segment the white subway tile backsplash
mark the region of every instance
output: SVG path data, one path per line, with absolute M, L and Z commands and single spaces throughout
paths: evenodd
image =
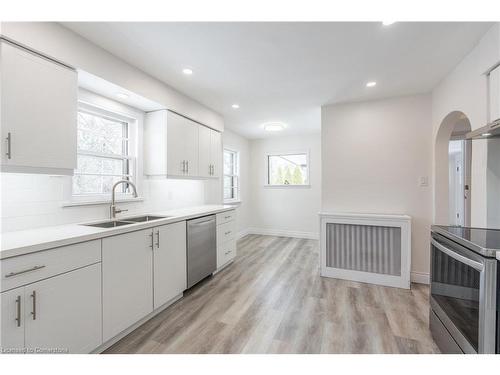
M 71 177 L 40 175 L 1 173 L 0 177 L 1 181 L 1 232 L 7 232 L 54 225 L 100 220 L 108 218 L 109 212 L 109 205 L 102 205 L 65 207 L 61 206 L 68 198 L 65 194 L 65 187 L 71 186 Z M 121 203 L 119 204 L 130 211 L 121 215 L 132 215 L 136 213 L 152 212 L 205 204 L 206 181 L 158 179 L 143 179 L 140 194 L 145 200 L 141 202 Z

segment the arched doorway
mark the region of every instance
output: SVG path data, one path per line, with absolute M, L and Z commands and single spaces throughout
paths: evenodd
M 465 134 L 471 130 L 470 120 L 462 111 L 453 111 L 446 116 L 441 123 L 436 136 L 435 151 L 435 161 L 434 222 L 438 224 L 469 226 L 471 214 L 470 203 L 470 193 L 471 141 L 464 140 Z

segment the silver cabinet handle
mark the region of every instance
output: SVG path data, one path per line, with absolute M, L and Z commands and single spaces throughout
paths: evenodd
M 484 268 L 483 264 L 474 260 L 468 258 L 464 256 L 459 254 L 452 250 L 446 247 L 432 238 L 431 241 L 432 245 L 434 246 L 441 251 L 452 258 L 473 268 L 480 272 L 482 272 Z
M 231 231 L 227 231 L 229 232 L 225 232 L 225 235 L 227 235 L 231 233 Z
M 18 328 L 19 327 L 21 326 L 21 296 L 17 296 L 16 301 L 16 316 L 15 320 Z
M 152 243 L 148 246 L 152 249 L 154 249 L 154 234 L 152 230 L 150 234 L 149 234 L 151 242 Z
M 186 172 L 189 173 L 189 161 L 186 161 L 186 164 L 187 168 Z
M 231 216 L 226 216 L 223 218 L 227 219 L 231 218 Z
M 9 131 L 6 138 L 7 144 L 7 148 L 6 155 L 8 159 L 11 159 L 12 154 L 11 153 L 11 134 Z
M 184 173 L 185 171 L 185 161 L 183 160 L 181 164 L 181 172 Z
M 32 319 L 35 320 L 36 320 L 36 291 L 33 291 L 31 295 L 32 301 L 32 313 L 31 311 Z
M 225 255 L 227 255 L 231 253 L 232 251 L 233 250 L 228 250 L 230 251 L 225 252 Z
M 20 271 L 14 272 L 10 272 L 10 273 L 5 275 L 5 278 L 7 278 L 22 274 L 40 269 L 45 268 L 45 265 L 37 265 L 33 267 L 32 268 Z
M 157 241 L 156 245 L 158 249 L 160 246 L 160 232 L 159 230 L 156 232 L 157 236 Z

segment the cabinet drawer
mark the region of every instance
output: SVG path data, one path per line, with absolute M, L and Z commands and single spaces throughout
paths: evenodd
M 218 245 L 217 252 L 217 268 L 219 268 L 225 264 L 233 259 L 236 255 L 236 239 L 234 238 L 224 243 Z
M 5 259 L 0 261 L 1 277 L 1 292 L 11 289 L 75 269 L 101 261 L 101 240 L 95 240 L 57 248 Z
M 235 210 L 231 210 L 229 211 L 224 212 L 216 214 L 216 221 L 217 225 L 223 224 L 227 222 L 235 220 Z
M 235 221 L 231 221 L 220 225 L 217 225 L 217 243 L 218 245 L 223 243 L 235 237 Z

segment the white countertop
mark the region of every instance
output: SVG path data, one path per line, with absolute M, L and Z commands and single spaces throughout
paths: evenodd
M 133 215 L 128 215 L 128 217 L 133 217 L 145 215 L 169 216 L 167 218 L 146 222 L 138 223 L 112 228 L 100 228 L 87 226 L 79 224 L 70 224 L 3 233 L 1 236 L 1 242 L 0 259 L 21 255 L 43 250 L 106 237 L 129 232 L 153 227 L 207 215 L 235 209 L 235 206 L 225 205 L 206 205 L 201 206 L 185 208 L 167 211 L 138 213 Z M 126 216 L 117 218 L 117 220 L 125 220 Z M 106 220 L 98 220 L 97 222 L 101 222 Z

